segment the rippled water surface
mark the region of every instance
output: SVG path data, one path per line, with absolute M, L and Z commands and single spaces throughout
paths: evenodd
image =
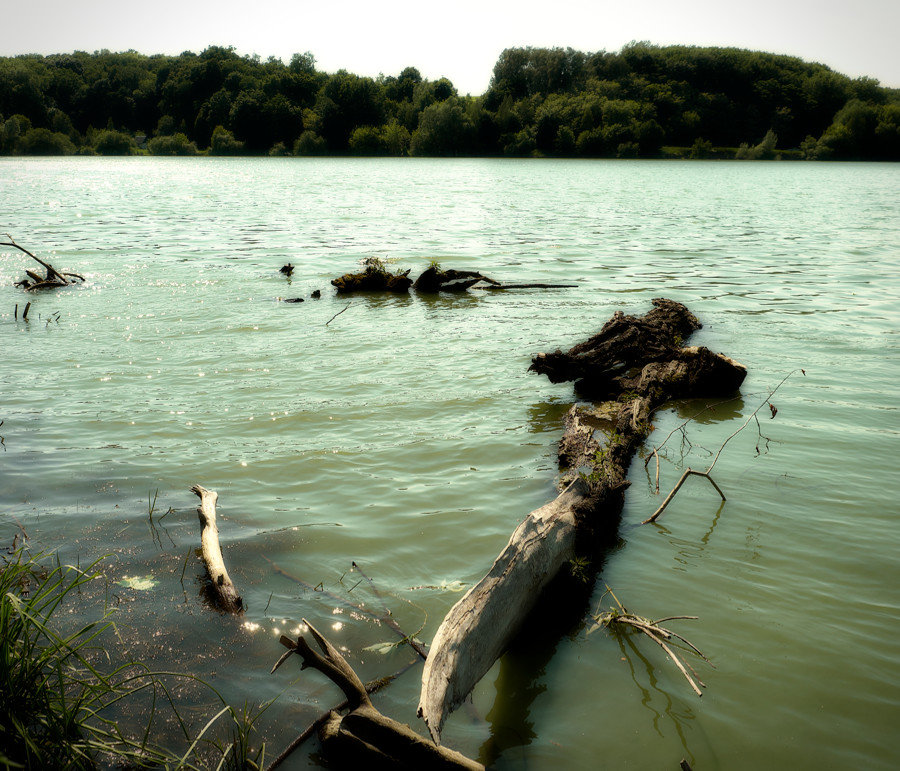
M 616 309 L 643 314 L 657 295 L 684 301 L 705 325 L 692 339 L 748 365 L 742 399 L 706 413 L 689 428 L 684 461 L 675 437 L 660 472 L 664 493 L 688 463 L 701 467 L 787 373 L 802 367 L 772 398 L 779 415 L 752 424 L 730 444 L 715 468 L 726 504 L 701 479 L 690 480 L 656 526 L 637 526 L 659 504 L 640 460 L 633 465 L 618 548 L 609 554 L 590 599 L 539 609 L 533 627 L 476 688 L 471 706 L 453 715 L 444 734 L 447 744 L 502 769 L 675 768 L 684 757 L 698 769 L 897 768 L 900 715 L 900 538 L 897 470 L 900 285 L 900 166 L 857 164 L 271 159 L 102 159 L 0 160 L 1 230 L 61 268 L 85 274 L 85 285 L 29 298 L 13 285 L 30 261 L 16 250 L 0 249 L 1 536 L 8 542 L 21 524 L 34 543 L 83 562 L 104 555 L 124 640 L 158 669 L 187 669 L 216 685 L 235 704 L 280 696 L 260 722 L 272 755 L 340 694 L 319 675 L 287 666 L 270 677 L 280 635 L 308 619 L 328 632 L 365 679 L 396 671 L 413 657 L 408 649 L 365 649 L 397 638 L 339 600 L 381 606 L 351 561 L 372 577 L 400 625 L 427 643 L 460 591 L 482 577 L 522 516 L 554 496 L 555 446 L 573 389 L 527 373 L 531 353 L 571 345 L 596 331 Z M 448 267 L 477 269 L 504 281 L 577 283 L 573 290 L 470 291 L 463 296 L 334 298 L 328 281 L 372 254 L 417 273 L 435 258 Z M 700 700 L 650 640 L 586 632 L 606 584 L 642 616 L 698 615 L 679 627 L 716 665 L 697 668 L 708 689 Z M 224 558 L 249 607 L 243 618 L 218 615 L 201 604 L 194 482 L 218 490 Z M 415 667 L 376 698 L 380 710 L 414 725 L 421 669 Z M 703 405 L 685 402 L 657 415 L 653 443 Z M 156 517 L 172 509 L 155 530 L 148 525 L 148 498 L 157 492 Z M 124 587 L 125 576 L 152 577 L 152 592 Z M 292 766 L 318 766 L 314 744 Z M 290 282 L 277 271 L 288 260 L 297 266 Z M 13 318 L 28 298 L 31 321 Z M 198 717 L 217 710 L 213 701 L 196 706 Z

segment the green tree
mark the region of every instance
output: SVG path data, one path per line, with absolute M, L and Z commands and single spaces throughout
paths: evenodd
M 96 153 L 100 155 L 109 155 L 116 156 L 131 155 L 137 153 L 137 146 L 133 137 L 128 133 L 112 130 L 105 130 L 95 133 L 93 140 L 93 148 Z
M 198 151 L 196 145 L 188 139 L 184 133 L 178 132 L 171 136 L 159 136 L 149 140 L 148 145 L 148 150 L 152 155 L 171 156 L 191 156 L 198 155 Z
M 349 148 L 352 154 L 359 156 L 380 156 L 386 154 L 386 147 L 382 135 L 377 128 L 370 126 L 364 126 L 354 129 L 349 139 Z
M 735 154 L 735 159 L 740 160 L 770 160 L 775 157 L 775 150 L 777 142 L 777 137 L 773 131 L 769 130 L 761 142 L 751 148 L 747 143 L 742 143 Z
M 312 130 L 306 130 L 300 136 L 295 143 L 294 148 L 294 154 L 300 156 L 321 156 L 326 155 L 328 150 L 327 145 L 324 139 Z
M 471 152 L 474 133 L 472 124 L 468 117 L 460 99 L 452 98 L 431 105 L 424 110 L 420 116 L 418 127 L 411 137 L 410 154 L 420 156 L 456 156 L 465 155 Z
M 31 129 L 31 121 L 23 115 L 17 113 L 4 121 L 0 130 L 0 153 L 7 155 L 14 152 L 19 139 L 23 135 Z
M 74 154 L 75 148 L 70 139 L 64 134 L 57 132 L 53 132 L 45 128 L 30 128 L 19 138 L 15 146 L 15 153 L 26 155 L 45 155 L 49 156 L 70 155 Z
M 393 156 L 406 156 L 409 150 L 411 139 L 411 135 L 407 128 L 394 120 L 382 127 L 380 134 L 383 142 L 386 154 Z
M 698 137 L 692 145 L 689 157 L 692 159 L 706 159 L 711 157 L 713 152 L 713 147 L 710 141 Z
M 242 155 L 244 148 L 244 143 L 237 140 L 232 133 L 219 124 L 212 132 L 210 147 L 210 154 L 217 156 L 229 156 Z
M 344 70 L 340 70 L 329 78 L 322 88 L 316 109 L 321 117 L 321 133 L 331 152 L 342 152 L 347 149 L 350 135 L 354 129 L 360 126 L 380 126 L 383 122 L 385 111 L 384 95 L 382 87 L 372 79 L 353 75 Z

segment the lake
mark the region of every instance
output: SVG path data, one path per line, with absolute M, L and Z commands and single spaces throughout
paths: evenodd
M 660 501 L 640 458 L 632 467 L 618 547 L 608 554 L 590 599 L 561 615 L 542 608 L 530 632 L 486 676 L 444 730 L 444 743 L 500 769 L 676 768 L 683 757 L 697 769 L 893 769 L 900 765 L 900 534 L 896 456 L 900 426 L 900 166 L 884 164 L 375 159 L 0 159 L 1 230 L 60 269 L 85 274 L 85 285 L 28 297 L 14 285 L 32 261 L 9 247 L 0 249 L 1 538 L 7 545 L 22 525 L 33 544 L 83 564 L 102 556 L 123 641 L 155 669 L 191 671 L 236 705 L 279 697 L 259 721 L 271 758 L 340 693 L 320 675 L 290 663 L 271 676 L 280 633 L 296 634 L 304 617 L 327 633 L 365 680 L 394 672 L 414 657 L 409 649 L 378 646 L 398 638 L 344 601 L 381 607 L 353 560 L 372 578 L 402 628 L 428 644 L 445 613 L 488 569 L 520 519 L 555 495 L 556 444 L 574 391 L 527 372 L 531 354 L 571 346 L 597 331 L 615 310 L 644 314 L 655 296 L 684 301 L 705 326 L 690 339 L 741 361 L 750 369 L 739 399 L 706 412 L 671 440 L 659 476 L 663 496 L 687 465 L 704 468 L 723 441 L 794 371 L 766 409 L 730 443 L 715 467 L 725 504 L 703 479 L 690 479 L 656 525 L 638 526 Z M 329 282 L 373 255 L 416 275 L 433 260 L 512 282 L 575 283 L 576 289 L 336 298 Z M 642 616 L 697 615 L 699 620 L 671 623 L 712 659 L 695 667 L 708 688 L 700 700 L 650 639 L 587 631 L 606 587 Z M 249 607 L 242 617 L 219 615 L 201 602 L 195 482 L 217 491 L 225 563 Z M 374 699 L 379 710 L 425 731 L 415 716 L 422 668 L 417 665 Z M 651 446 L 705 404 L 692 401 L 657 413 Z M 313 741 L 286 768 L 319 767 Z M 200 725 L 219 708 L 207 697 L 189 708 Z M 290 281 L 277 271 L 288 260 L 297 267 Z

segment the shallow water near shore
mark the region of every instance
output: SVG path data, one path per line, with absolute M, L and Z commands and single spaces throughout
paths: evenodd
M 615 310 L 642 314 L 659 295 L 685 302 L 705 325 L 689 341 L 726 353 L 749 367 L 740 399 L 706 412 L 688 428 L 689 445 L 672 438 L 659 475 L 663 495 L 688 464 L 700 468 L 787 374 L 798 369 L 771 399 L 776 408 L 733 439 L 715 467 L 726 503 L 701 479 L 691 479 L 656 525 L 637 526 L 659 503 L 641 459 L 634 461 L 617 548 L 608 554 L 592 593 L 558 614 L 547 608 L 446 725 L 445 744 L 502 769 L 675 768 L 684 757 L 697 769 L 897 768 L 900 685 L 897 470 L 894 455 L 900 430 L 900 166 L 883 164 L 370 159 L 4 159 L 0 159 L 1 230 L 57 267 L 86 275 L 85 285 L 30 297 L 11 285 L 32 265 L 21 252 L 0 248 L 0 464 L 0 537 L 8 544 L 21 524 L 33 543 L 83 564 L 103 555 L 124 640 L 156 669 L 185 669 L 209 681 L 236 705 L 280 697 L 259 722 L 272 757 L 340 693 L 320 676 L 288 664 L 271 676 L 280 633 L 296 634 L 304 617 L 327 633 L 366 680 L 394 672 L 414 657 L 408 647 L 382 652 L 371 647 L 397 638 L 335 597 L 381 609 L 353 560 L 372 578 L 399 624 L 428 644 L 447 609 L 487 570 L 522 517 L 554 496 L 555 446 L 573 390 L 526 372 L 532 353 L 570 346 L 597 331 Z M 328 282 L 373 254 L 417 275 L 432 260 L 511 282 L 577 283 L 573 290 L 470 291 L 462 296 L 334 296 Z M 607 583 L 626 606 L 645 616 L 698 615 L 677 627 L 713 661 L 696 667 L 708 689 L 700 700 L 650 640 L 587 630 Z M 194 483 L 217 490 L 224 559 L 249 608 L 241 618 L 219 615 L 202 604 Z M 375 698 L 383 713 L 422 728 L 415 716 L 421 670 L 417 665 Z M 657 413 L 652 445 L 704 405 L 691 401 Z M 314 742 L 285 767 L 319 767 Z M 212 701 L 194 706 L 199 717 L 218 711 Z M 288 260 L 297 267 L 290 281 L 277 271 Z M 135 577 L 150 579 L 151 591 L 127 585 Z

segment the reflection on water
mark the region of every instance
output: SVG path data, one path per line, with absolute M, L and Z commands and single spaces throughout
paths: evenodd
M 276 630 L 299 629 L 303 617 L 327 630 L 365 679 L 397 671 L 406 652 L 375 653 L 394 633 L 345 601 L 378 609 L 377 598 L 346 581 L 354 559 L 377 583 L 400 627 L 427 642 L 460 593 L 484 574 L 519 520 L 553 496 L 560 425 L 574 392 L 527 372 L 532 354 L 569 346 L 598 331 L 615 310 L 643 314 L 655 296 L 686 302 L 705 325 L 689 341 L 725 353 L 749 366 L 741 397 L 695 415 L 686 437 L 674 433 L 659 464 L 663 495 L 687 465 L 701 467 L 786 373 L 805 368 L 777 393 L 778 416 L 761 420 L 769 451 L 758 455 L 755 425 L 731 440 L 714 470 L 726 503 L 701 479 L 686 483 L 655 527 L 638 526 L 657 506 L 655 461 L 633 465 L 618 548 L 609 553 L 599 578 L 650 616 L 682 611 L 701 616 L 690 636 L 717 663 L 700 702 L 639 642 L 637 652 L 604 634 L 578 634 L 590 605 L 581 599 L 554 621 L 544 606 L 513 652 L 473 693 L 474 708 L 489 724 L 455 714 L 444 729 L 447 744 L 510 769 L 593 768 L 601 757 L 610 767 L 673 768 L 684 755 L 699 768 L 896 768 L 900 762 L 892 718 L 900 671 L 891 614 L 900 606 L 892 571 L 900 543 L 893 488 L 898 378 L 900 167 L 876 164 L 685 163 L 471 160 L 3 158 L 0 162 L 6 232 L 56 265 L 87 276 L 85 286 L 32 298 L 31 322 L 21 321 L 23 256 L 0 251 L 0 374 L 2 457 L 0 535 L 10 541 L 19 521 L 35 542 L 74 562 L 112 553 L 107 573 L 119 599 L 121 633 L 158 669 L 184 668 L 211 680 L 231 703 L 280 697 L 259 725 L 275 749 L 337 694 L 309 673 L 290 681 L 267 675 L 280 650 Z M 462 295 L 335 297 L 328 282 L 374 254 L 415 275 L 433 260 L 505 281 L 579 284 L 567 290 L 470 291 Z M 224 558 L 248 608 L 238 623 L 198 603 L 203 569 L 195 555 L 199 533 L 191 484 L 218 490 Z M 419 679 L 415 669 L 379 694 L 378 709 L 414 725 Z M 706 403 L 680 402 L 654 416 L 653 447 Z M 854 625 L 833 620 L 836 597 L 854 607 Z M 157 582 L 150 593 L 119 584 L 127 577 Z M 148 496 L 159 490 L 155 516 L 148 522 Z M 297 267 L 289 282 L 277 270 L 288 261 Z M 316 764 L 313 745 L 297 765 Z M 197 701 L 198 718 L 216 711 Z
M 656 674 L 657 668 L 640 649 L 637 644 L 640 636 L 628 633 L 618 633 L 616 637 L 623 660 L 627 662 L 633 683 L 641 694 L 640 704 L 652 714 L 651 722 L 653 729 L 660 738 L 665 738 L 666 728 L 672 726 L 691 764 L 695 759 L 688 745 L 685 726 L 696 718 L 691 708 L 683 705 L 677 706 L 672 699 L 668 687 L 660 688 Z M 660 696 L 659 700 L 664 703 L 662 710 L 657 709 L 654 704 L 655 699 L 651 696 L 651 690 Z M 635 662 L 640 662 L 640 676 Z

